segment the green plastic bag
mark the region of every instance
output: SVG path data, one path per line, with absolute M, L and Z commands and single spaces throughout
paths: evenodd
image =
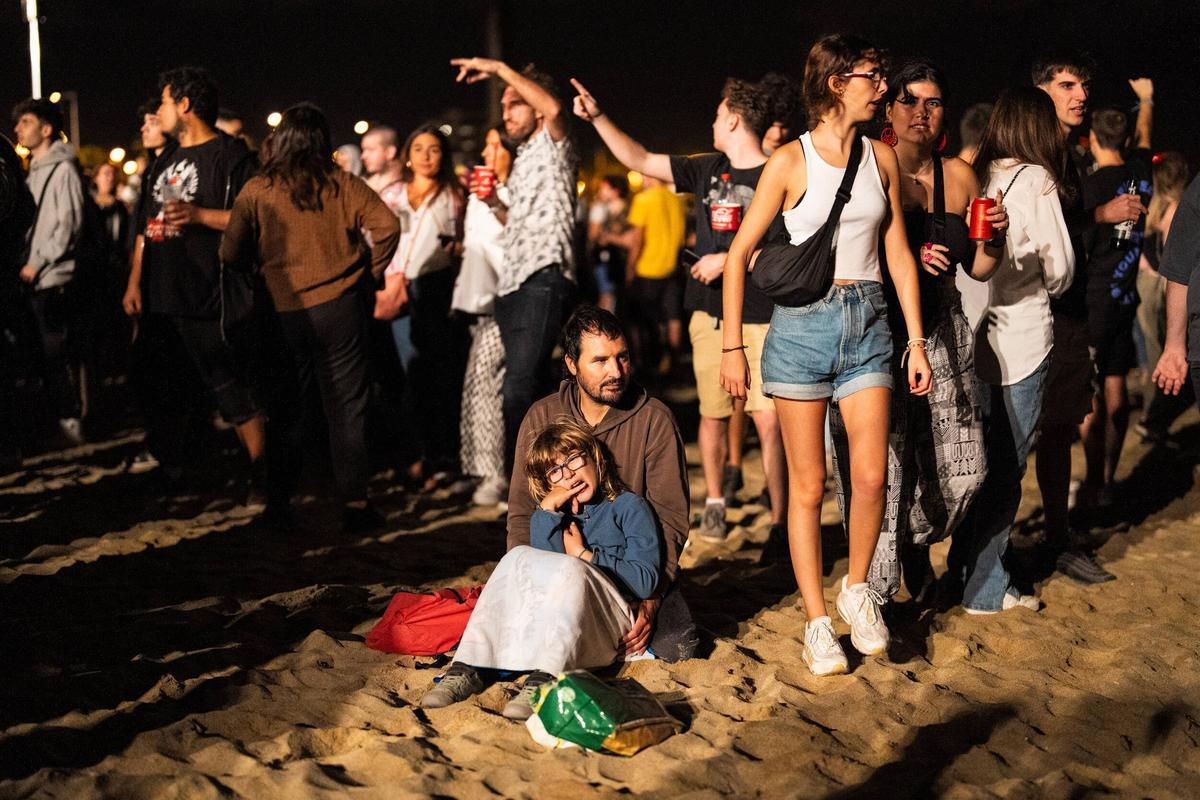
M 609 685 L 585 670 L 567 672 L 556 681 L 542 686 L 534 703 L 534 713 L 526 724 L 536 741 L 548 747 L 562 747 L 572 743 L 592 750 L 631 756 L 643 749 L 664 740 L 682 728 L 682 724 L 668 713 L 659 701 L 643 687 L 630 679 Z

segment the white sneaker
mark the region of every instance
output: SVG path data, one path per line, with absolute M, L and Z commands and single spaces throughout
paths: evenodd
M 852 586 L 847 584 L 848 576 L 842 579 L 841 588 L 836 601 L 836 606 L 841 618 L 851 626 L 851 643 L 861 654 L 869 656 L 886 653 L 890 638 L 889 632 L 883 619 L 881 611 L 884 602 L 882 597 L 865 583 L 856 584 Z
M 77 418 L 64 418 L 59 420 L 60 430 L 68 442 L 73 446 L 83 446 L 86 442 L 82 430 L 81 420 Z
M 472 496 L 472 504 L 479 506 L 494 506 L 506 500 L 508 495 L 509 485 L 507 480 L 499 476 L 493 476 L 483 480 L 475 490 Z
M 1001 611 L 1008 611 L 1017 608 L 1023 608 L 1031 610 L 1035 612 L 1039 611 L 1041 607 L 1040 601 L 1034 595 L 1015 595 L 1010 593 L 1006 593 L 1002 602 L 1002 608 L 998 610 L 989 610 L 975 609 L 967 607 L 965 609 L 966 613 L 973 615 L 990 615 L 998 613 Z
M 835 635 L 830 617 L 823 616 L 809 621 L 806 626 L 803 659 L 815 676 L 824 676 L 847 673 L 848 663 L 843 650 Z

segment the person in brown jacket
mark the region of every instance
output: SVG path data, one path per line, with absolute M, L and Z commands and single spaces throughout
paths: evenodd
M 626 488 L 647 500 L 657 519 L 663 550 L 663 574 L 653 597 L 642 601 L 634 626 L 621 643 L 626 654 L 642 654 L 649 646 L 657 657 L 672 662 L 692 657 L 697 643 L 694 624 L 677 586 L 679 557 L 687 540 L 689 527 L 689 496 L 686 459 L 682 439 L 670 409 L 630 381 L 630 357 L 626 336 L 617 318 L 609 312 L 589 305 L 578 307 L 564 327 L 561 342 L 569 378 L 561 383 L 558 392 L 534 403 L 520 425 L 509 497 L 507 549 L 530 544 L 530 518 L 535 508 L 525 480 L 525 454 L 532 438 L 563 414 L 585 423 L 608 451 Z
M 327 119 L 317 107 L 304 103 L 289 108 L 263 148 L 267 154 L 260 174 L 247 183 L 235 201 L 220 247 L 221 262 L 237 269 L 258 268 L 274 305 L 282 336 L 295 367 L 294 379 L 276 388 L 283 412 L 270 415 L 274 433 L 269 435 L 268 514 L 287 522 L 289 498 L 298 477 L 304 429 L 301 410 L 310 407 L 317 392 L 327 421 L 336 482 L 344 504 L 343 523 L 348 530 L 362 530 L 381 523 L 381 517 L 366 503 L 369 474 L 365 439 L 368 392 L 367 327 L 374 299 L 373 290 L 396 249 L 400 231 L 397 219 L 367 183 L 335 167 Z

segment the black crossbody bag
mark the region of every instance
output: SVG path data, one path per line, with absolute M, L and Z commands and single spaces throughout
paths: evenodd
M 772 299 L 775 304 L 790 307 L 804 306 L 824 297 L 832 285 L 835 263 L 835 237 L 842 210 L 851 198 L 851 191 L 862 156 L 862 136 L 856 136 L 852 144 L 847 166 L 827 221 L 805 241 L 793 246 L 786 232 L 764 246 L 756 259 L 750 280 L 752 285 Z

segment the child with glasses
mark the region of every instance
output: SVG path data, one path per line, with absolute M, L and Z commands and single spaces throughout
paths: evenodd
M 531 443 L 526 462 L 526 475 L 531 493 L 538 506 L 530 520 L 531 546 L 582 559 L 600 568 L 611 578 L 626 597 L 644 599 L 653 594 L 660 571 L 659 539 L 655 519 L 647 502 L 621 485 L 614 466 L 606 459 L 602 446 L 592 433 L 572 419 L 562 418 L 541 432 Z
M 506 718 L 523 720 L 530 716 L 537 689 L 565 670 L 606 667 L 619 657 L 620 641 L 634 625 L 638 600 L 652 596 L 660 573 L 662 545 L 657 522 L 646 499 L 625 489 L 602 445 L 584 425 L 564 416 L 534 436 L 527 454 L 525 476 L 537 506 L 530 520 L 530 545 L 515 546 L 496 566 L 473 611 L 449 670 L 420 700 L 424 708 L 440 708 L 465 699 L 483 690 L 486 670 L 529 673 L 518 691 L 501 712 Z

